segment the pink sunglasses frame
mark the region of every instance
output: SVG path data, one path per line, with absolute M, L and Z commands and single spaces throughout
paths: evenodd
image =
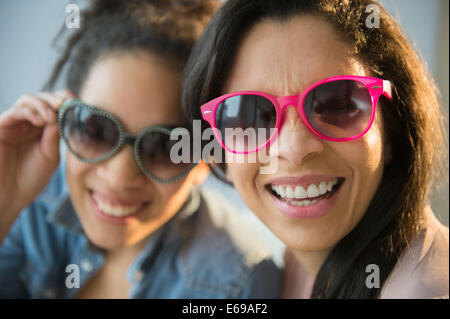
M 223 148 L 228 151 L 237 154 L 246 154 L 256 152 L 266 147 L 271 144 L 278 134 L 278 132 L 281 128 L 282 115 L 284 108 L 290 105 L 295 106 L 303 122 L 312 133 L 321 138 L 330 141 L 341 142 L 354 140 L 364 135 L 371 127 L 375 118 L 377 102 L 381 95 L 385 95 L 390 100 L 392 100 L 392 86 L 390 81 L 372 77 L 347 75 L 345 76 L 337 76 L 324 79 L 313 84 L 297 95 L 278 97 L 258 91 L 239 91 L 226 94 L 218 97 L 208 102 L 200 107 L 203 119 L 210 124 L 217 139 Z M 360 134 L 347 138 L 333 138 L 325 136 L 316 131 L 310 124 L 306 117 L 304 110 L 304 100 L 310 91 L 320 85 L 339 80 L 354 80 L 364 85 L 368 90 L 370 94 L 372 103 L 370 120 L 368 125 Z M 276 121 L 275 130 L 265 144 L 254 150 L 242 152 L 231 150 L 225 145 L 221 138 L 215 122 L 216 112 L 219 105 L 226 99 L 238 95 L 259 95 L 271 101 L 275 107 L 276 111 Z

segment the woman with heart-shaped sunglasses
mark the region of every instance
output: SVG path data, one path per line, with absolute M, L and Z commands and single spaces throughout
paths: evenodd
M 280 292 L 280 272 L 261 245 L 243 240 L 239 232 L 249 234 L 249 230 L 225 200 L 198 187 L 210 171 L 205 163 L 174 163 L 171 157 L 172 146 L 179 141 L 170 139 L 174 127 L 185 127 L 185 122 L 180 105 L 180 80 L 182 71 L 193 44 L 218 5 L 218 1 L 95 0 L 82 12 L 80 29 L 73 32 L 50 80 L 53 85 L 64 67 L 67 71 L 67 91 L 24 95 L 0 117 L 0 297 L 21 298 L 227 298 L 278 297 Z M 63 146 L 60 159 L 59 144 L 61 140 Z

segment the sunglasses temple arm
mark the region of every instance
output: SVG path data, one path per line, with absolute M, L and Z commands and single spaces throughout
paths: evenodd
M 383 94 L 386 95 L 388 99 L 392 100 L 392 86 L 391 82 L 387 80 L 383 80 Z

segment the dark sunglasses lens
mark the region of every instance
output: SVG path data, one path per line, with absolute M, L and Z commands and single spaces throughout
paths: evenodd
M 84 159 L 97 159 L 105 155 L 112 150 L 118 144 L 120 136 L 119 128 L 111 119 L 94 113 L 89 108 L 81 106 L 75 106 L 66 112 L 62 124 L 62 131 L 65 139 L 69 145 L 73 152 Z
M 364 84 L 351 80 L 338 80 L 320 85 L 309 92 L 304 101 L 304 108 L 305 114 L 309 122 L 314 129 L 321 134 L 328 137 L 341 139 L 353 137 L 363 132 L 367 127 L 370 120 L 372 109 L 371 96 Z
M 181 174 L 191 166 L 191 162 L 187 161 L 179 163 L 174 163 L 172 160 L 170 155 L 172 147 L 180 141 L 176 140 L 170 140 L 170 136 L 168 133 L 160 132 L 150 131 L 141 138 L 138 147 L 139 157 L 143 166 L 148 173 L 161 179 L 169 179 L 177 176 Z M 181 154 L 179 154 L 181 158 Z
M 216 113 L 216 126 L 221 134 L 222 140 L 229 149 L 239 152 L 246 152 L 253 151 L 263 145 L 269 140 L 274 128 L 276 124 L 276 111 L 275 107 L 271 101 L 264 97 L 256 95 L 237 95 L 224 100 L 218 107 Z

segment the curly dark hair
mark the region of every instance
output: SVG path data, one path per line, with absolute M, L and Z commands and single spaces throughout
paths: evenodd
M 81 87 L 93 63 L 100 57 L 111 52 L 125 52 L 138 49 L 143 49 L 161 56 L 181 72 L 193 46 L 219 5 L 218 0 L 92 0 L 89 7 L 82 11 L 80 17 L 80 27 L 67 38 L 65 48 L 55 66 L 43 90 L 47 91 L 53 88 L 64 68 L 67 68 L 66 88 L 78 95 Z M 57 43 L 69 31 L 64 24 L 53 42 Z

